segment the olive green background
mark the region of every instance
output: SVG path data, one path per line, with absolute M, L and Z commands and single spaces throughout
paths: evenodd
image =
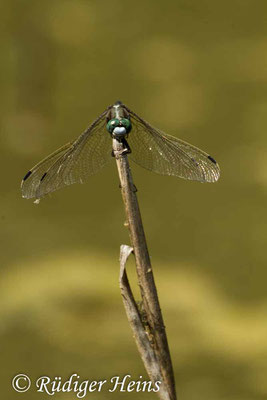
M 266 1 L 233 0 L 127 1 L 46 1 L 6 0 L 1 7 L 1 173 L 0 214 L 1 219 L 0 286 L 1 397 L 7 399 L 45 399 L 51 396 L 35 392 L 34 381 L 41 375 L 68 377 L 76 371 L 82 380 L 107 379 L 113 376 L 131 374 L 132 379 L 148 379 L 141 362 L 124 312 L 118 285 L 118 260 L 120 244 L 129 242 L 114 161 L 85 184 L 70 186 L 47 197 L 37 206 L 21 197 L 19 183 L 29 168 L 58 147 L 75 138 L 109 105 L 119 99 L 152 124 L 209 152 L 221 165 L 221 178 L 217 184 L 203 184 L 157 175 L 131 164 L 138 195 L 171 350 L 178 394 L 181 400 L 262 400 L 267 398 L 266 241 L 267 145 L 267 5 Z M 154 399 L 154 393 L 110 393 L 104 389 L 99 393 L 86 394 L 88 399 Z M 28 374 L 34 384 L 28 392 L 19 395 L 11 387 L 11 378 L 18 373 Z M 74 393 L 57 393 L 55 399 L 77 399 Z M 134 278 L 134 262 L 128 267 Z

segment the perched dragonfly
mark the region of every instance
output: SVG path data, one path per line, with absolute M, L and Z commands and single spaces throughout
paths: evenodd
M 190 180 L 205 182 L 216 182 L 220 175 L 220 169 L 215 159 L 203 151 L 179 139 L 166 134 L 155 128 L 132 111 L 125 105 L 118 101 L 113 105 L 109 106 L 75 141 L 69 143 L 60 148 L 32 168 L 24 177 L 21 184 L 23 197 L 39 199 L 50 193 L 67 185 L 75 183 L 82 183 L 87 177 L 96 173 L 105 166 L 112 157 L 112 144 L 110 138 L 114 138 L 123 143 L 126 152 L 130 153 L 130 157 L 134 162 L 147 169 L 163 175 L 171 175 Z

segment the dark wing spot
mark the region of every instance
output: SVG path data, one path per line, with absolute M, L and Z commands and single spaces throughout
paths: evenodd
M 214 163 L 215 164 L 216 164 L 216 160 L 209 155 L 208 158 L 208 159 Z
M 23 181 L 25 181 L 32 173 L 32 171 L 28 171 L 26 175 L 24 176 Z
M 47 174 L 47 172 L 45 172 L 42 177 L 41 176 L 40 182 L 43 181 L 43 180 Z

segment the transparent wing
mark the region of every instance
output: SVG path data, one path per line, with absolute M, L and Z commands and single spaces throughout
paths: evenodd
M 218 164 L 213 158 L 203 151 L 181 140 L 166 134 L 153 127 L 130 110 L 126 108 L 130 114 L 132 123 L 132 129 L 129 135 L 128 141 L 132 151 L 130 158 L 139 165 L 147 169 L 163 175 L 173 175 L 181 178 L 203 182 L 215 182 L 219 179 L 220 171 Z
M 79 136 L 77 140 L 62 147 L 43 160 L 29 171 L 25 176 L 22 182 L 22 195 L 26 198 L 41 198 L 47 194 L 66 186 L 75 183 L 83 183 L 89 176 L 94 174 L 104 167 L 111 158 L 111 151 L 112 149 L 110 137 L 106 129 L 106 120 L 107 108 L 100 116 L 86 131 Z
M 40 183 L 40 181 L 43 176 L 56 161 L 64 154 L 69 150 L 73 143 L 68 143 L 60 148 L 50 155 L 44 159 L 35 166 L 27 173 L 23 179 L 21 184 L 22 192 L 22 196 L 25 198 L 32 198 L 36 197 L 36 190 Z

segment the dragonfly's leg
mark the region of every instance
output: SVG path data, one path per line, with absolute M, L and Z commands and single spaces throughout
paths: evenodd
M 122 137 L 122 138 L 116 139 L 122 144 L 122 148 L 120 150 L 116 150 L 114 153 L 114 148 L 111 153 L 112 157 L 117 157 L 117 153 L 119 155 L 125 155 L 131 153 L 131 150 L 129 145 L 126 139 Z
M 124 138 L 122 138 L 121 141 L 124 147 L 122 155 L 123 154 L 129 154 L 131 153 L 131 149 L 126 139 Z

